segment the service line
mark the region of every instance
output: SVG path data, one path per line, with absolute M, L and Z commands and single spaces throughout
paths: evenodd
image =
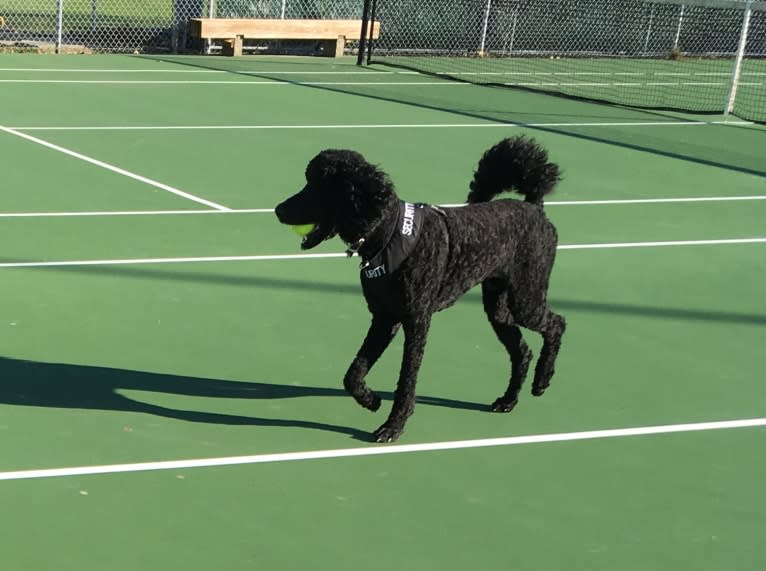
M 424 443 L 405 445 L 381 445 L 342 449 L 249 455 L 243 456 L 165 461 L 26 470 L 0 472 L 0 480 L 24 480 L 29 479 L 167 470 L 174 470 L 312 460 L 331 459 L 440 451 L 561 442 L 693 432 L 760 427 L 766 426 L 766 418 L 747 419 L 596 430 L 469 440 Z

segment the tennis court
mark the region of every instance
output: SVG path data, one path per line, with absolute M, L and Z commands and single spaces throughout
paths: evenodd
M 1 55 L 0 60 L 0 244 L 0 504 L 3 508 L 4 568 L 36 570 L 217 569 L 422 569 L 743 570 L 760 568 L 766 502 L 761 490 L 766 467 L 761 453 L 766 422 L 761 351 L 766 339 L 763 286 L 766 269 L 766 129 L 734 118 L 638 110 L 463 83 L 376 65 L 358 69 L 350 59 Z M 551 285 L 551 305 L 569 320 L 555 376 L 543 399 L 524 392 L 512 415 L 488 414 L 488 405 L 505 390 L 509 370 L 506 353 L 494 337 L 475 290 L 434 320 L 418 384 L 419 405 L 397 445 L 372 445 L 367 438 L 387 414 L 401 356 L 400 336 L 369 375 L 368 382 L 386 398 L 377 416 L 361 409 L 343 391 L 341 380 L 369 325 L 355 262 L 336 239 L 302 257 L 298 238 L 274 218 L 272 207 L 302 186 L 306 162 L 323 147 L 354 148 L 385 168 L 406 200 L 459 205 L 481 153 L 500 139 L 520 132 L 537 138 L 561 166 L 565 177 L 545 208 L 559 230 L 561 245 Z M 536 354 L 540 339 L 524 334 Z

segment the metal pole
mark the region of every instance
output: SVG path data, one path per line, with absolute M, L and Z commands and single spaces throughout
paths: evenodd
M 644 49 L 643 51 L 645 55 L 648 51 L 649 40 L 651 35 L 654 13 L 654 4 L 652 4 L 650 12 L 646 35 L 644 45 Z
M 679 16 L 678 20 L 678 24 L 673 47 L 674 49 L 678 49 L 683 20 L 684 16 L 685 6 L 683 3 L 680 8 Z
M 63 8 L 64 0 L 57 0 L 57 36 L 55 50 L 57 54 L 61 53 L 62 44 L 63 28 Z
M 486 40 L 488 27 L 488 22 L 490 13 L 491 5 L 491 0 L 487 0 L 487 3 L 485 11 L 483 26 L 482 35 L 480 44 L 479 55 L 484 55 L 485 53 Z
M 372 0 L 370 20 L 370 30 L 368 42 L 367 53 L 367 65 L 370 65 L 372 58 L 372 54 L 374 42 L 372 41 L 374 40 L 375 24 L 377 12 L 377 0 Z
M 357 60 L 356 64 L 361 66 L 364 62 L 364 56 L 367 40 L 368 23 L 370 11 L 371 0 L 364 0 L 363 8 L 362 21 L 361 27 Z
M 747 0 L 744 11 L 743 20 L 738 48 L 735 60 L 734 69 L 732 74 L 731 85 L 725 108 L 725 117 L 734 111 L 737 90 L 741 73 L 741 66 L 746 46 L 750 21 L 752 12 L 752 6 L 753 0 Z
M 286 0 L 282 0 L 281 7 L 281 19 L 285 19 L 286 7 Z
M 216 12 L 215 7 L 216 9 L 216 0 L 209 0 L 208 9 L 208 18 L 214 18 Z M 212 41 L 209 37 L 205 41 L 205 54 L 209 55 L 211 53 Z
M 514 43 L 518 17 L 518 3 L 514 9 L 513 16 L 513 20 L 510 40 L 509 45 L 509 51 L 508 49 L 509 54 L 513 52 Z

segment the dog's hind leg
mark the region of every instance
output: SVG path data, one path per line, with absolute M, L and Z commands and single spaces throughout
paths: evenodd
M 521 325 L 541 334 L 543 338 L 543 345 L 536 366 L 532 392 L 533 396 L 541 396 L 548 387 L 554 372 L 555 361 L 559 351 L 562 337 L 566 328 L 566 321 L 562 316 L 550 310 L 549 306 L 545 305 L 532 317 L 527 317 L 519 321 Z
M 376 442 L 393 442 L 402 434 L 406 421 L 414 413 L 415 401 L 415 389 L 417 377 L 424 351 L 426 339 L 430 324 L 430 315 L 404 321 L 403 326 L 405 334 L 404 353 L 399 378 L 394 396 L 394 403 L 390 414 L 386 422 L 372 434 Z
M 510 292 L 506 289 L 495 289 L 491 282 L 485 282 L 482 287 L 482 292 L 485 312 L 496 335 L 508 352 L 511 363 L 511 377 L 506 392 L 493 403 L 490 409 L 494 412 L 511 412 L 517 403 L 519 392 L 526 377 L 532 357 L 532 353 L 523 338 L 519 327 L 514 324 L 512 315 L 509 309 L 509 300 Z
M 372 411 L 377 411 L 381 403 L 381 398 L 366 385 L 365 380 L 366 375 L 389 345 L 399 329 L 399 324 L 392 320 L 378 316 L 374 316 L 365 339 L 360 349 L 345 375 L 344 380 L 344 387 L 360 405 Z

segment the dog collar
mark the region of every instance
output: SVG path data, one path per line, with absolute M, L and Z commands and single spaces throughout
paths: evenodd
M 399 215 L 391 237 L 383 249 L 369 259 L 365 260 L 360 264 L 362 280 L 373 280 L 393 274 L 408 257 L 417 244 L 421 229 L 424 216 L 423 204 L 416 204 L 400 201 L 399 206 Z
M 361 238 L 353 244 L 346 243 L 348 247 L 345 253 L 349 258 L 357 254 L 359 250 L 365 242 L 365 238 Z
M 346 254 L 349 258 L 355 255 L 360 255 L 359 251 L 366 241 L 366 238 L 363 236 L 353 243 L 346 242 L 347 247 Z M 371 235 L 378 227 L 382 222 L 382 218 L 368 231 L 367 236 Z M 394 232 L 397 230 L 395 225 L 391 234 L 388 239 L 387 243 L 390 242 Z

